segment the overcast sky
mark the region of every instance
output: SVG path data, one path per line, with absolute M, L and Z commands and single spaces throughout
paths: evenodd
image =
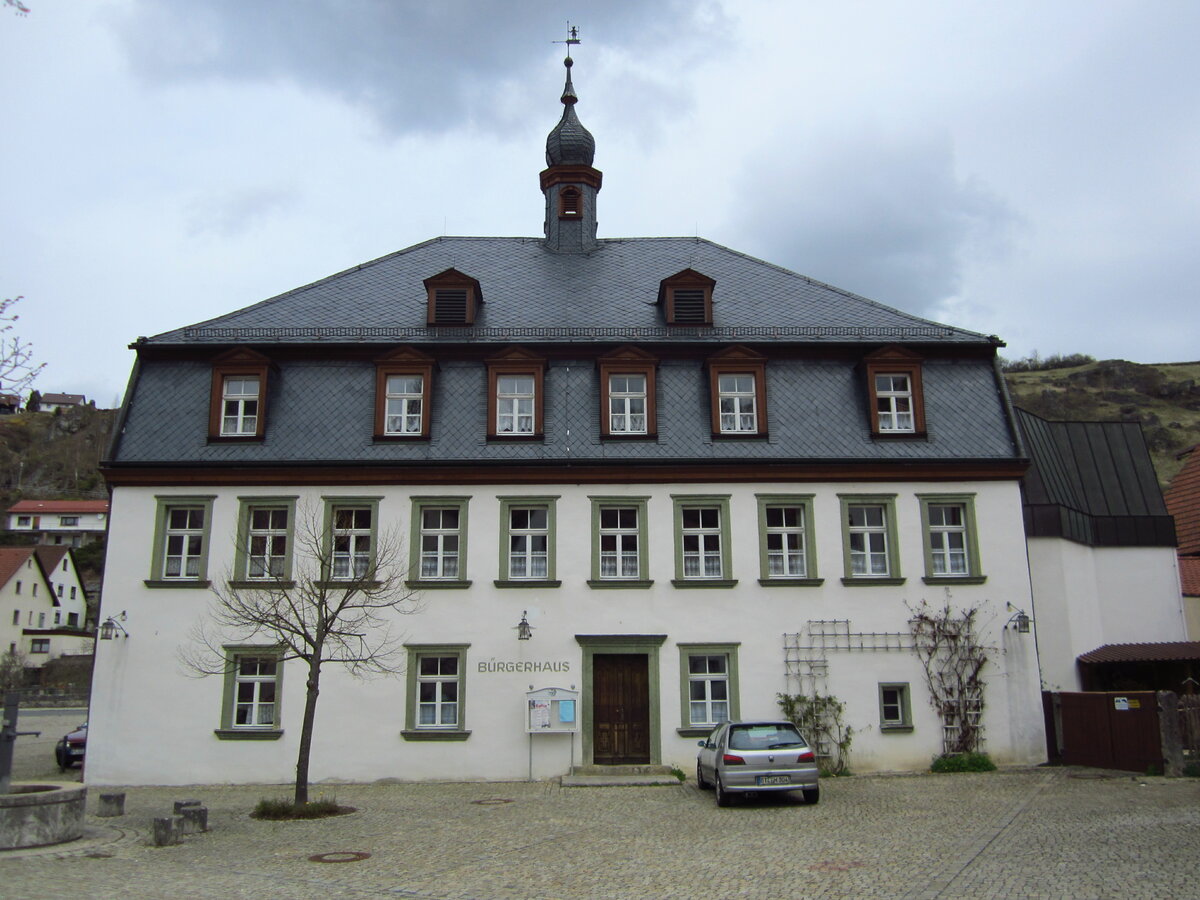
M 544 139 L 559 117 L 566 21 L 578 25 L 583 43 L 573 50 L 578 115 L 597 141 L 600 237 L 698 235 L 907 311 L 1003 338 L 1008 357 L 1073 352 L 1145 362 L 1200 360 L 1200 4 L 1194 0 L 945 2 L 594 0 L 24 0 L 27 16 L 0 2 L 4 153 L 0 174 L 0 295 L 23 295 L 16 331 L 46 364 L 39 390 L 82 393 L 108 407 L 124 392 L 134 339 L 220 315 L 437 235 L 541 235 Z

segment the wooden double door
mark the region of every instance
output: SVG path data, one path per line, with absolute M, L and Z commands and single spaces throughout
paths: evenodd
M 646 764 L 650 763 L 650 717 L 648 656 L 644 654 L 594 654 L 593 662 L 593 763 L 601 765 Z

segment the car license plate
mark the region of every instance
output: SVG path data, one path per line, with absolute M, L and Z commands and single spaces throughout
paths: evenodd
M 761 786 L 772 785 L 784 785 L 792 783 L 790 777 L 786 775 L 769 775 L 767 776 L 757 776 L 756 783 Z

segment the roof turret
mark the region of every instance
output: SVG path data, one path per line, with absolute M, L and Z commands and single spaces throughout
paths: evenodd
M 564 110 L 560 121 L 548 135 L 546 145 L 547 166 L 574 165 L 592 166 L 595 152 L 595 141 L 590 132 L 581 124 L 575 111 L 575 105 L 578 101 L 571 78 L 572 59 L 568 55 L 564 60 L 564 65 L 567 69 L 566 80 L 561 100 L 564 105 Z

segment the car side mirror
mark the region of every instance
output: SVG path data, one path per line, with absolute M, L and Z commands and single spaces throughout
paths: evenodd
M 698 746 L 703 748 L 707 744 L 706 740 L 702 740 L 698 741 Z

